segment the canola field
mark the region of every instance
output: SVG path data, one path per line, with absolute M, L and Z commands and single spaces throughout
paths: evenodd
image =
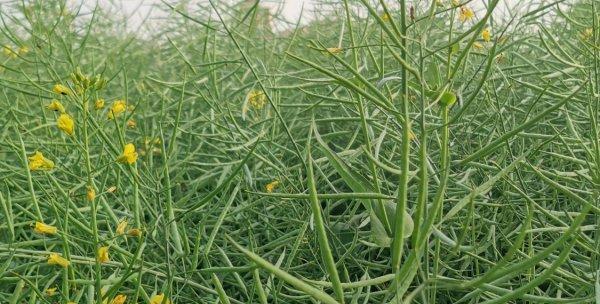
M 275 303 L 386 303 L 399 304 L 600 303 L 600 0 L 314 0 L 305 20 L 288 20 L 264 1 L 146 1 L 158 14 L 138 21 L 139 27 L 131 28 L 131 16 L 120 14 L 114 1 L 11 0 L 0 3 L 0 303 L 94 304 Z

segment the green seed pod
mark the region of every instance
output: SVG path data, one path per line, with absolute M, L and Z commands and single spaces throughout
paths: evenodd
M 78 81 L 75 73 L 72 73 L 71 72 L 70 77 L 73 83 L 78 83 Z
M 82 81 L 82 86 L 86 89 L 90 87 L 90 79 L 86 76 L 84 74 Z
M 103 78 L 99 76 L 96 76 L 95 87 L 96 90 L 100 90 L 104 88 L 106 84 L 106 79 Z
M 451 51 L 450 49 L 451 54 L 454 54 L 459 52 L 460 50 L 460 45 L 457 43 L 456 43 L 451 46 Z
M 450 106 L 456 102 L 457 98 L 455 94 L 451 92 L 448 91 L 443 93 L 439 101 L 440 105 L 443 106 Z
M 81 70 L 78 66 L 75 71 L 75 76 L 77 80 L 78 81 L 80 82 L 85 78 L 81 71 Z

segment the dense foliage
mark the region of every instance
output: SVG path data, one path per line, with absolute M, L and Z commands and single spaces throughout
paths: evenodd
M 317 1 L 318 11 L 310 23 L 286 23 L 253 0 L 230 6 L 221 1 L 195 3 L 167 1 L 155 4 L 161 18 L 147 20 L 134 31 L 121 16 L 105 6 L 68 5 L 63 1 L 32 0 L 0 3 L 2 23 L 0 154 L 0 303 L 600 303 L 599 223 L 600 205 L 599 56 L 600 34 L 598 0 L 521 2 L 500 0 L 432 1 Z

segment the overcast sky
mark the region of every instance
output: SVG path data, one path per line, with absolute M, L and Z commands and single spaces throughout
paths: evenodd
M 156 9 L 157 6 L 167 8 L 160 0 L 98 0 L 101 6 L 106 8 L 111 7 L 114 11 L 128 16 L 128 28 L 135 31 L 146 17 L 155 18 L 159 18 L 165 14 L 164 10 Z M 279 12 L 281 17 L 294 24 L 296 23 L 301 14 L 304 21 L 310 20 L 316 8 L 322 13 L 319 4 L 327 2 L 335 2 L 335 0 L 262 0 L 261 5 L 269 8 L 274 12 Z M 526 6 L 533 3 L 542 3 L 547 4 L 553 2 L 550 0 L 502 0 L 494 13 L 498 16 L 504 15 L 508 12 L 527 11 Z M 485 3 L 490 2 L 487 0 L 474 0 L 469 4 L 478 14 L 483 15 L 485 8 Z M 187 3 L 193 9 L 197 3 L 207 3 L 207 0 L 189 0 L 187 1 L 165 0 L 170 3 L 178 3 L 182 2 Z M 78 6 L 79 3 L 83 3 L 91 8 L 95 5 L 96 1 L 82 0 L 68 0 L 72 6 Z M 242 0 L 215 0 L 215 4 L 223 1 L 238 2 Z M 159 23 L 153 22 L 147 24 L 150 28 Z M 387 3 L 397 3 L 397 0 L 388 0 Z M 452 0 L 441 0 L 449 4 Z M 343 0 L 338 0 L 341 4 Z M 280 24 L 276 27 L 281 28 Z

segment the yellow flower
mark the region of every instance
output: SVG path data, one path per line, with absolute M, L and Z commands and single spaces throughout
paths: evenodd
M 57 121 L 57 125 L 59 129 L 63 131 L 69 135 L 73 135 L 74 129 L 74 122 L 72 118 L 68 114 L 62 113 L 59 117 Z
M 26 46 L 21 46 L 18 51 L 19 54 L 23 55 L 28 53 L 29 52 L 29 48 Z
M 130 128 L 135 128 L 136 126 L 136 121 L 132 119 L 129 119 L 127 122 L 127 126 Z
M 64 107 L 58 100 L 54 99 L 53 99 L 49 105 L 46 107 L 50 110 L 55 111 L 62 113 L 66 112 Z
M 56 253 L 51 253 L 48 258 L 47 263 L 50 265 L 58 265 L 64 268 L 67 268 L 70 264 L 70 262 L 66 259 L 62 257 Z
M 139 229 L 137 228 L 134 228 L 130 229 L 127 233 L 129 236 L 134 237 L 139 237 L 142 233 L 143 232 Z
M 150 304 L 171 304 L 171 302 L 167 297 L 166 301 L 164 298 L 165 298 L 164 294 L 160 293 L 160 294 L 155 295 L 150 298 Z
M 382 20 L 387 22 L 388 21 L 390 20 L 390 15 L 386 13 L 385 13 L 383 14 L 382 14 L 381 18 Z
M 17 55 L 13 49 L 12 51 L 12 48 L 8 46 L 4 46 L 3 49 L 3 53 L 7 56 L 11 58 L 16 58 L 17 56 Z
M 99 99 L 95 101 L 95 109 L 100 110 L 98 109 L 102 109 L 105 105 L 105 100 L 103 99 Z
M 416 136 L 412 130 L 409 130 L 409 140 L 414 141 L 416 138 Z
M 489 42 L 491 39 L 491 35 L 490 30 L 491 29 L 487 28 L 481 32 L 483 33 L 481 34 L 484 41 Z
M 125 232 L 126 227 L 127 229 L 128 222 L 126 220 L 121 220 L 117 226 L 116 231 L 116 233 L 119 235 L 123 235 Z
M 117 158 L 117 162 L 123 163 L 132 164 L 136 162 L 138 155 L 136 151 L 135 146 L 131 143 L 129 143 L 125 145 L 123 152 L 123 154 Z
M 252 107 L 256 109 L 261 109 L 266 103 L 266 96 L 263 91 L 257 90 L 253 90 L 249 93 L 248 98 L 249 102 Z
M 56 84 L 53 88 L 53 92 L 60 95 L 70 95 L 72 94 L 71 90 L 67 87 L 61 84 Z
M 46 234 L 53 235 L 57 233 L 57 228 L 54 226 L 48 225 L 41 222 L 37 222 L 35 223 L 34 232 L 41 234 Z
M 329 48 L 326 48 L 326 54 L 330 54 L 328 53 L 334 54 L 338 54 L 342 53 L 343 49 L 338 47 L 333 47 Z
M 459 19 L 461 22 L 465 22 L 470 20 L 474 18 L 475 15 L 473 10 L 471 8 L 464 6 L 460 8 Z
M 88 201 L 93 201 L 95 199 L 96 195 L 95 189 L 91 186 L 87 188 L 86 196 Z
M 584 40 L 588 40 L 592 38 L 593 36 L 593 29 L 591 28 L 586 28 L 585 30 L 581 32 L 581 38 Z
M 108 118 L 111 119 L 113 119 L 121 114 L 127 110 L 127 106 L 125 101 L 123 100 L 116 100 L 112 105 L 110 110 L 108 114 Z
M 31 171 L 44 170 L 50 170 L 54 168 L 54 162 L 44 157 L 42 153 L 38 151 L 36 151 L 34 155 L 29 157 L 28 156 L 29 164 L 29 168 Z
M 100 247 L 97 252 L 97 261 L 101 263 L 105 263 L 109 261 L 109 255 L 108 250 L 109 252 L 109 247 L 105 246 L 101 247 Z
M 46 296 L 51 297 L 55 295 L 56 293 L 57 288 L 55 287 L 53 288 L 47 288 L 45 291 Z
M 117 295 L 111 302 L 111 304 L 121 304 L 125 303 L 125 302 L 127 298 L 125 295 Z
M 265 186 L 265 188 L 268 193 L 272 193 L 279 184 L 280 182 L 278 180 L 274 180 Z

